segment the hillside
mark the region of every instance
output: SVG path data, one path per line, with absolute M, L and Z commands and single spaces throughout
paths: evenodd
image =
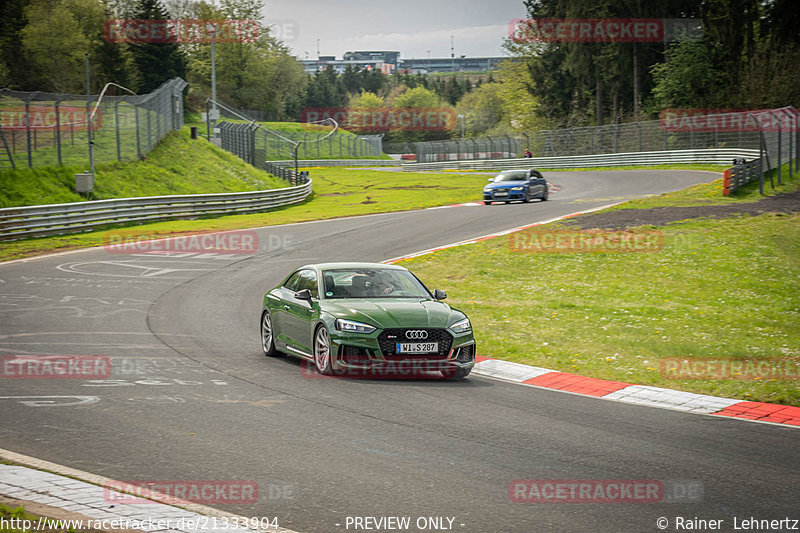
M 209 143 L 203 138 L 192 140 L 186 126 L 183 130 L 169 134 L 161 143 L 142 160 L 123 163 L 98 164 L 96 168 L 95 188 L 90 199 L 100 199 L 163 195 L 238 192 L 286 187 L 285 182 L 251 166 L 235 156 Z M 70 166 L 9 170 L 0 171 L 0 207 L 6 207 L 83 201 L 83 197 L 74 192 L 74 174 L 84 171 L 85 167 Z

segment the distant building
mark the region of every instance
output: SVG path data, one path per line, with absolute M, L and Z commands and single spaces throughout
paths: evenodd
M 344 54 L 342 59 L 338 60 L 333 56 L 320 56 L 315 60 L 300 60 L 304 67 L 305 72 L 312 73 L 330 68 L 341 74 L 348 65 L 371 70 L 376 69 L 387 75 L 398 69 L 403 72 L 410 73 L 434 73 L 455 72 L 486 71 L 496 69 L 499 63 L 509 58 L 505 57 L 468 57 L 413 59 L 400 59 L 400 52 L 394 51 L 349 51 Z
M 509 57 L 465 57 L 448 58 L 404 59 L 400 60 L 398 67 L 401 71 L 411 73 L 435 73 L 458 72 L 482 72 L 496 69 L 501 62 L 505 61 Z

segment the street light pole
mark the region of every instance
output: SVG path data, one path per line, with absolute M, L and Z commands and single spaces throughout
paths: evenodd
M 88 56 L 88 52 L 84 52 L 85 66 L 85 77 L 87 101 L 86 104 L 86 110 L 87 128 L 89 148 L 90 170 L 92 178 L 91 178 L 94 182 L 95 170 L 95 166 L 93 148 L 92 128 L 90 112 L 91 105 L 90 104 L 91 95 L 90 86 L 90 69 Z
M 212 106 L 210 111 L 211 115 L 209 118 L 212 126 L 212 137 L 216 137 L 214 131 L 218 117 L 216 86 L 215 57 L 215 47 L 216 23 L 209 23 L 208 28 L 211 33 L 211 76 Z
M 458 118 L 461 119 L 461 138 L 464 139 L 465 137 L 465 115 L 459 113 Z

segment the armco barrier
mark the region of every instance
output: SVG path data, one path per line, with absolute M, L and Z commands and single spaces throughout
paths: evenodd
M 287 188 L 248 192 L 145 197 L 9 208 L 0 209 L 0 240 L 15 240 L 23 238 L 71 233 L 111 224 L 135 222 L 149 222 L 169 219 L 233 213 L 238 214 L 256 212 L 301 202 L 312 193 L 312 181 L 303 184 Z
M 723 178 L 723 195 L 727 196 L 742 186 L 763 176 L 763 165 L 761 159 L 756 159 L 737 165 L 724 171 Z
M 446 161 L 424 163 L 402 162 L 402 170 L 407 171 L 427 171 L 445 169 L 480 170 L 502 170 L 516 168 L 573 168 L 634 165 L 653 165 L 683 163 L 716 164 L 724 165 L 729 164 L 736 158 L 755 159 L 760 157 L 759 150 L 731 148 L 733 149 L 710 149 L 666 151 L 602 154 L 567 156 L 511 159 Z
M 319 159 L 317 160 L 298 160 L 298 167 L 323 167 L 330 166 L 334 167 L 345 166 L 400 166 L 401 161 L 397 160 L 381 159 Z M 294 160 L 278 160 L 269 162 L 281 166 L 294 166 Z

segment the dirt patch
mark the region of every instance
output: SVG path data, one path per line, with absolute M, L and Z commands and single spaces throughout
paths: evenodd
M 800 190 L 794 192 L 772 196 L 753 202 L 738 204 L 708 206 L 664 207 L 640 209 L 625 209 L 587 214 L 564 221 L 563 225 L 570 227 L 587 228 L 618 229 L 646 225 L 662 225 L 676 221 L 697 218 L 722 218 L 737 215 L 758 215 L 766 213 L 795 213 L 800 212 Z
M 321 197 L 340 196 L 348 196 L 356 194 L 358 194 L 354 192 L 333 192 L 335 193 L 318 194 L 317 196 Z

